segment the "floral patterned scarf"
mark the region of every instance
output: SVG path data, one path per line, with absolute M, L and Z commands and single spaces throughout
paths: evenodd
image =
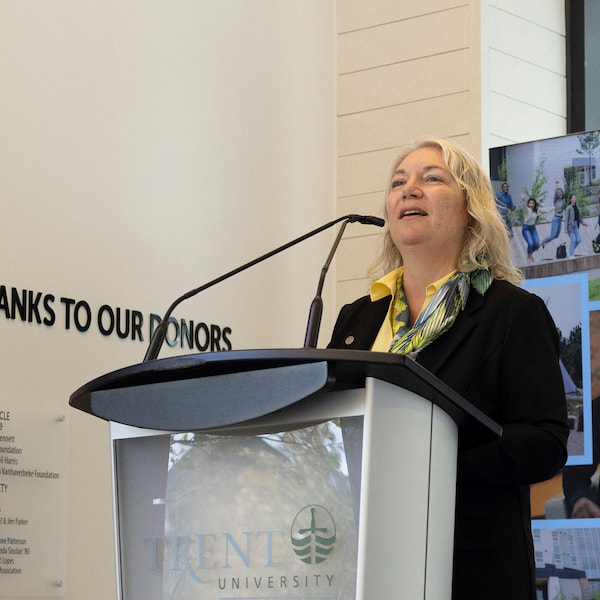
M 421 350 L 445 332 L 452 326 L 461 310 L 465 307 L 471 286 L 482 296 L 492 284 L 493 277 L 490 271 L 487 267 L 468 272 L 457 271 L 443 284 L 416 320 L 412 328 L 409 327 L 409 308 L 404 294 L 402 273 L 398 276 L 396 292 L 392 308 L 392 324 L 394 337 L 389 348 L 389 352 L 407 355 L 415 355 Z

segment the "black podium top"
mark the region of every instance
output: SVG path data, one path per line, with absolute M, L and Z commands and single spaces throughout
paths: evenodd
M 71 406 L 103 419 L 137 427 L 170 431 L 213 431 L 257 419 L 289 408 L 301 402 L 311 402 L 311 395 L 319 391 L 330 391 L 364 387 L 366 377 L 377 378 L 415 393 L 437 405 L 452 417 L 460 428 L 475 429 L 483 439 L 502 435 L 500 426 L 413 360 L 397 354 L 363 351 L 302 348 L 294 349 L 247 350 L 185 355 L 141 363 L 106 374 L 82 386 L 71 395 L 69 402 Z

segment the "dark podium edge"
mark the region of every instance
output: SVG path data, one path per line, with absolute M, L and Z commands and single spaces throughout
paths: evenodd
M 371 377 L 399 386 L 428 400 L 442 409 L 456 422 L 460 433 L 469 430 L 469 437 L 483 444 L 502 435 L 502 427 L 413 360 L 400 355 L 365 351 L 302 348 L 287 349 L 245 350 L 194 354 L 165 358 L 129 366 L 103 375 L 85 384 L 71 394 L 69 401 L 71 406 L 96 417 L 131 426 L 157 430 L 217 432 L 242 423 L 259 421 L 263 417 L 292 408 L 302 402 L 310 403 L 315 392 L 339 391 L 364 387 L 366 378 Z M 192 389 L 187 402 L 171 407 L 178 415 L 174 422 L 165 422 L 165 414 L 170 414 L 171 394 L 177 394 L 178 386 Z M 160 390 L 154 401 L 154 409 L 144 410 L 146 395 L 153 390 Z M 288 373 L 293 375 L 293 386 L 283 384 Z M 109 399 L 100 406 L 96 398 Z M 193 389 L 198 386 L 197 398 Z M 227 387 L 223 396 L 218 393 Z

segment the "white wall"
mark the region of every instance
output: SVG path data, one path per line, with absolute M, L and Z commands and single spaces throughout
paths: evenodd
M 174 297 L 334 218 L 335 154 L 334 3 L 321 0 L 205 0 L 188 4 L 152 0 L 58 0 L 44 3 L 23 0 L 0 4 L 0 71 L 3 75 L 0 120 L 0 196 L 3 208 L 0 229 L 3 247 L 0 285 L 55 295 L 56 321 L 53 327 L 0 317 L 2 378 L 0 409 L 28 405 L 28 414 L 64 414 L 70 452 L 60 471 L 68 482 L 67 521 L 49 514 L 47 527 L 55 534 L 54 554 L 68 553 L 67 573 L 44 573 L 44 594 L 91 600 L 115 597 L 108 434 L 107 424 L 67 407 L 70 392 L 97 375 L 141 361 L 146 344 L 99 334 L 94 322 L 87 333 L 65 328 L 60 296 L 87 301 L 94 315 L 103 304 L 140 311 L 144 315 L 164 311 Z M 186 303 L 174 316 L 230 328 L 233 348 L 302 346 L 308 309 L 333 233 L 322 235 Z M 32 448 L 45 440 L 25 440 L 21 433 L 21 442 Z M 326 310 L 323 328 L 330 326 L 333 314 Z M 18 494 L 19 479 L 12 478 L 11 490 Z M 55 578 L 64 580 L 63 588 L 54 587 Z
M 399 147 L 430 135 L 452 138 L 480 159 L 487 170 L 489 147 L 566 134 L 565 28 L 563 0 L 523 2 L 519 0 L 429 0 L 413 2 L 338 0 L 338 213 L 367 212 L 380 215 L 389 171 Z M 343 242 L 337 264 L 338 274 L 337 307 L 367 292 L 370 281 L 366 276 L 367 268 L 379 251 L 380 232 L 354 226 L 352 238 Z

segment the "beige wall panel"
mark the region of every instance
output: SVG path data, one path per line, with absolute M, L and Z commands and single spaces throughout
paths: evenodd
M 342 115 L 416 101 L 425 98 L 430 98 L 465 91 L 469 88 L 469 50 L 460 50 L 372 69 L 352 73 L 340 76 L 338 80 L 338 114 Z
M 433 135 L 449 137 L 466 134 L 469 130 L 469 108 L 470 100 L 468 92 L 378 110 L 338 118 L 338 146 L 340 156 L 387 148 L 397 147 L 399 140 L 410 140 L 429 135 Z
M 472 148 L 473 140 L 473 136 L 468 135 L 446 136 L 451 139 L 457 144 L 469 152 L 473 152 Z
M 384 194 L 393 163 L 398 155 L 400 148 L 413 142 L 425 136 L 419 133 L 409 137 L 403 135 L 398 137 L 397 144 L 391 148 L 379 151 L 369 152 L 340 157 L 338 161 L 338 199 L 344 202 L 347 197 L 372 193 Z M 469 135 L 461 135 L 459 136 L 448 136 L 467 150 L 471 151 L 470 143 L 471 139 Z
M 490 91 L 513 98 L 518 101 L 526 103 L 563 117 L 565 116 L 566 98 L 566 78 L 559 74 L 539 67 L 529 62 L 496 51 L 490 50 Z
M 491 114 L 497 117 L 492 122 L 490 128 L 491 134 L 510 140 L 510 143 L 515 143 L 562 135 L 566 132 L 566 119 L 562 117 L 494 93 L 490 93 Z
M 370 237 L 377 243 L 378 237 L 383 230 L 383 229 L 374 225 L 362 225 L 357 223 L 348 225 L 344 234 L 343 242 L 355 238 Z M 383 218 L 383 214 L 375 215 L 375 211 L 381 213 L 381 210 L 367 211 L 369 210 L 360 210 L 355 212 L 358 214 L 378 216 Z M 351 214 L 349 211 L 347 214 Z
M 565 15 L 564 0 L 495 0 L 492 5 L 495 9 L 504 11 L 513 15 L 517 15 L 521 18 L 532 22 L 540 26 L 562 34 L 565 34 Z
M 486 153 L 489 148 L 493 148 L 502 146 L 512 144 L 513 142 L 507 138 L 499 135 L 490 135 L 488 138 L 488 142 L 489 146 L 486 149 Z M 485 166 L 487 171 L 488 165 L 486 162 Z
M 337 263 L 337 279 L 340 281 L 366 277 L 368 269 L 378 255 L 380 248 L 380 235 L 367 235 L 365 236 L 344 239 L 340 245 Z
M 346 156 L 338 159 L 338 197 L 345 197 L 379 191 L 383 193 L 386 187 L 392 164 L 398 153 L 398 149 L 395 144 L 393 147 L 383 150 Z M 398 146 L 410 142 L 409 138 L 398 137 Z
M 336 299 L 336 310 L 339 311 L 343 305 L 350 303 L 363 296 L 369 293 L 369 291 L 371 280 L 367 278 L 361 278 L 348 281 L 339 282 L 336 289 L 337 294 Z M 323 336 L 324 344 L 326 344 L 325 340 L 328 338 L 328 332 L 323 331 Z
M 343 306 L 350 303 L 359 298 L 369 293 L 369 291 L 371 280 L 367 278 L 361 278 L 352 280 L 339 282 L 336 289 L 337 294 L 336 299 L 336 306 L 337 312 Z M 325 345 L 329 332 L 323 331 L 323 344 Z
M 468 8 L 460 7 L 455 9 L 402 21 L 395 22 L 338 36 L 338 72 L 342 74 L 443 53 L 468 47 L 469 42 L 468 31 Z
M 358 0 L 338 0 L 338 32 L 342 32 L 355 30 L 410 18 L 420 15 L 442 11 L 466 4 L 465 0 L 422 0 L 418 2 L 410 2 L 395 0 L 380 0 L 376 1 Z
M 357 195 L 338 199 L 338 209 L 337 213 L 339 217 L 346 214 L 366 214 L 384 218 L 385 191 L 373 192 L 375 193 Z M 349 225 L 347 229 L 348 235 L 354 235 L 354 232 L 360 228 L 359 233 L 363 235 L 364 231 L 363 226 L 357 225 Z
M 565 75 L 566 59 L 564 40 L 560 32 L 552 31 L 531 21 L 522 19 L 515 15 L 490 7 L 488 14 L 488 43 L 490 47 L 509 55 L 518 57 L 560 75 Z

